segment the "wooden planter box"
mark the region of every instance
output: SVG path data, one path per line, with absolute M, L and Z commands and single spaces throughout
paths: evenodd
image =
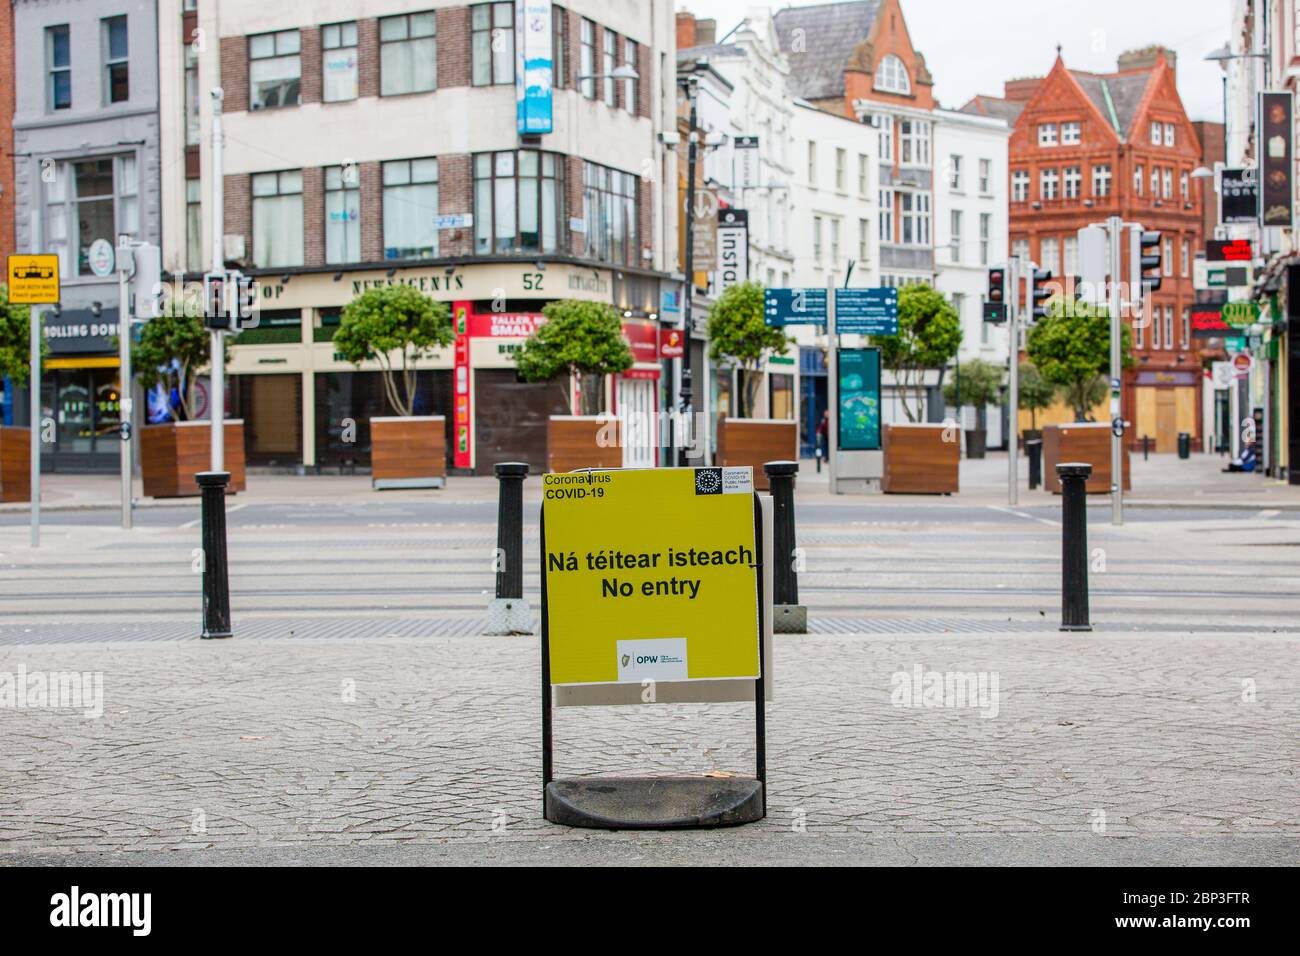
M 445 416 L 412 416 L 408 417 L 375 417 L 370 419 L 372 488 L 379 490 L 395 488 L 440 488 L 446 485 L 446 449 Z
M 0 502 L 28 502 L 31 496 L 30 453 L 31 431 L 27 428 L 0 426 Z
M 960 442 L 955 426 L 938 423 L 917 423 L 913 424 L 887 424 L 883 426 L 883 450 L 884 466 L 881 489 L 885 493 L 916 494 L 950 494 L 959 491 Z
M 1112 434 L 1108 422 L 1046 425 L 1043 429 L 1043 477 L 1045 490 L 1059 495 L 1061 488 L 1055 465 L 1064 462 L 1083 462 L 1093 465 L 1093 471 L 1085 486 L 1087 493 L 1110 493 L 1112 480 L 1111 461 Z M 1131 490 L 1130 455 L 1126 446 L 1123 450 L 1123 486 L 1125 491 Z
M 210 424 L 206 421 L 188 421 L 145 426 L 139 429 L 141 445 L 141 464 L 144 495 L 154 498 L 196 496 L 201 493 L 193 476 L 210 468 Z M 226 491 L 229 495 L 246 489 L 244 424 L 242 420 L 231 420 L 224 423 L 224 467 L 232 475 Z
M 620 422 L 607 416 L 549 416 L 547 432 L 547 473 L 562 473 L 584 468 L 621 468 L 623 461 L 623 449 L 618 439 Z
M 752 466 L 755 490 L 769 490 L 769 482 L 762 468 L 765 463 L 773 461 L 798 461 L 798 422 L 788 420 L 725 418 L 718 425 L 714 464 L 719 467 Z

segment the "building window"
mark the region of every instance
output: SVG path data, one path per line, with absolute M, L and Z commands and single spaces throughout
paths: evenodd
M 833 269 L 840 258 L 841 238 L 841 221 L 838 217 L 829 219 L 830 231 L 830 264 Z
M 894 243 L 894 194 L 892 190 L 880 190 L 878 198 L 879 206 L 879 241 L 886 243 Z
M 201 181 L 195 178 L 186 180 L 186 270 L 190 272 L 203 272 L 201 248 L 202 225 L 201 214 Z
M 906 119 L 900 121 L 900 146 L 901 152 L 900 161 L 902 165 L 930 166 L 930 123 L 927 121 Z
M 1011 257 L 1017 259 L 1029 258 L 1029 241 L 1026 239 L 1017 239 L 1012 241 L 1011 246 Z
M 69 25 L 60 25 L 46 28 L 46 59 L 47 63 L 49 110 L 70 109 L 72 104 Z
M 979 241 L 979 248 L 980 264 L 986 266 L 989 262 L 990 243 L 991 231 L 991 214 L 981 212 L 979 228 L 980 232 Z
M 1154 199 L 1159 196 L 1160 182 L 1159 168 L 1153 167 L 1151 171 L 1150 182 L 1151 194 Z
M 816 143 L 809 140 L 807 150 L 807 176 L 808 182 L 811 187 L 816 187 L 817 180 L 816 171 Z
M 991 184 L 992 180 L 992 161 L 988 159 L 979 159 L 979 192 L 983 195 L 991 194 L 992 190 Z
M 438 177 L 438 163 L 435 157 L 385 162 L 382 167 L 383 181 L 383 242 L 385 259 L 427 258 L 438 255 L 438 233 L 435 220 L 439 212 Z
M 567 12 L 563 7 L 553 6 L 552 11 L 553 26 L 552 39 L 552 83 L 555 88 L 562 88 L 566 87 L 567 75 L 566 64 Z
M 252 179 L 253 213 L 253 259 L 256 266 L 264 268 L 298 266 L 303 264 L 303 230 L 302 175 L 300 170 L 253 174 Z
M 1175 128 L 1173 123 L 1164 123 L 1164 145 L 1167 147 L 1173 147 L 1175 144 Z
M 1109 196 L 1112 176 L 1110 164 L 1092 166 L 1092 193 L 1095 198 L 1102 198 Z
M 1190 348 L 1190 308 L 1185 306 L 1182 313 L 1181 328 L 1181 341 L 1183 350 Z
M 1191 257 L 1190 246 L 1190 241 L 1184 238 L 1181 243 L 1181 251 L 1180 268 L 1182 277 L 1188 277 Z
M 880 124 L 878 136 L 880 161 L 887 163 L 892 163 L 894 158 L 894 136 L 893 117 L 889 115 L 879 115 Z
M 554 154 L 528 150 L 478 154 L 474 157 L 475 199 L 475 253 L 481 255 L 511 253 L 552 253 L 559 250 L 564 202 L 563 179 L 563 161 Z
M 1063 174 L 1064 197 L 1067 199 L 1078 199 L 1080 196 L 1081 184 L 1081 168 L 1077 166 L 1064 167 Z
M 193 43 L 185 44 L 184 62 L 185 66 L 184 80 L 185 90 L 184 115 L 187 146 L 199 145 L 201 133 L 198 68 L 198 55 Z
M 1040 267 L 1055 276 L 1060 274 L 1059 246 L 1057 238 L 1043 238 L 1040 242 Z
M 617 34 L 606 27 L 602 33 L 602 72 L 604 76 L 603 85 L 604 90 L 603 99 L 606 105 L 612 107 L 616 106 L 616 82 L 611 75 L 616 67 Z
M 44 240 L 50 251 L 59 255 L 61 272 L 74 276 L 90 276 L 89 250 L 92 244 L 102 239 L 115 246 L 118 235 L 136 235 L 139 231 L 138 172 L 136 156 L 132 154 L 59 164 L 54 176 L 46 183 Z M 70 260 L 75 249 L 75 262 Z
M 1029 172 L 1026 170 L 1015 170 L 1012 174 L 1012 201 L 1021 202 L 1027 201 L 1029 192 Z
M 1143 165 L 1139 164 L 1135 166 L 1134 179 L 1134 185 L 1136 194 L 1140 196 L 1143 195 L 1144 183 L 1144 169 Z
M 624 107 L 628 113 L 635 115 L 638 107 L 638 80 L 629 78 L 622 81 L 623 85 Z M 624 65 L 639 73 L 638 60 L 638 45 L 634 40 L 624 38 Z
M 869 252 L 870 221 L 867 219 L 859 219 L 859 238 L 858 261 L 860 265 L 869 262 L 870 257 Z
M 1152 122 L 1150 127 L 1151 131 L 1151 141 L 1152 145 L 1159 146 L 1162 144 L 1162 128 L 1160 122 Z
M 1139 349 L 1144 347 L 1145 329 L 1145 324 L 1140 317 L 1135 317 L 1131 325 L 1132 325 L 1134 340 L 1134 347 Z
M 870 173 L 869 172 L 869 157 L 864 154 L 859 154 L 858 159 L 858 193 L 861 198 L 866 198 L 869 194 Z
M 900 193 L 901 201 L 900 215 L 902 230 L 902 243 L 912 245 L 927 245 L 931 244 L 930 219 L 930 193 Z
M 381 18 L 379 22 L 380 48 L 380 93 L 385 96 L 431 91 L 436 88 L 436 21 L 434 13 L 426 12 Z
M 1040 170 L 1040 198 L 1043 200 L 1054 200 L 1058 198 L 1058 184 L 1059 178 L 1057 169 L 1052 168 Z
M 1080 127 L 1080 122 L 1066 122 L 1061 124 L 1061 145 L 1077 145 L 1081 142 Z
M 1151 330 L 1151 349 L 1159 349 L 1161 346 L 1161 341 L 1160 312 L 1159 307 L 1150 304 L 1149 309 L 1151 316 L 1149 323 Z
M 595 98 L 595 25 L 593 21 L 584 18 L 581 22 L 580 37 L 580 76 L 584 77 L 579 84 L 582 96 L 591 99 Z
M 1166 167 L 1162 172 L 1162 198 L 1167 199 L 1172 198 L 1172 169 Z
M 588 162 L 584 164 L 584 219 L 586 223 L 589 256 L 598 260 L 629 265 L 638 264 L 639 256 L 637 185 L 638 180 L 635 175 Z
M 950 166 L 949 184 L 952 191 L 957 192 L 962 192 L 962 157 L 959 155 L 951 155 L 949 160 Z
M 1062 276 L 1079 277 L 1078 248 L 1078 236 L 1066 236 L 1062 242 Z
M 324 169 L 324 188 L 326 239 L 325 257 L 328 264 L 359 262 L 360 258 L 360 194 L 357 169 L 355 163 L 344 166 L 329 166 Z
M 950 255 L 952 264 L 958 264 L 961 260 L 962 232 L 963 217 L 962 211 L 953 209 L 950 215 Z
M 882 58 L 877 67 L 874 79 L 874 89 L 881 91 L 906 95 L 910 94 L 910 82 L 906 68 L 901 59 L 894 55 L 890 54 Z
M 478 86 L 513 84 L 515 69 L 514 38 L 514 5 L 509 2 L 488 3 L 471 6 L 472 50 L 472 84 Z
M 813 215 L 813 253 L 814 261 L 820 264 L 823 257 L 822 230 L 823 218 L 818 215 Z
M 1174 311 L 1173 306 L 1166 305 L 1164 308 L 1164 348 L 1168 350 L 1172 349 L 1174 344 L 1174 334 L 1173 329 Z
M 249 76 L 250 106 L 252 110 L 298 105 L 300 101 L 301 58 L 300 53 L 300 30 L 287 30 L 278 32 L 249 36 Z
M 1189 196 L 1189 172 L 1183 171 L 1180 176 L 1180 190 L 1181 196 L 1184 201 L 1188 200 Z
M 1053 123 L 1047 123 L 1038 125 L 1038 143 L 1040 147 L 1057 145 L 1057 126 Z
M 127 16 L 118 16 L 102 20 L 105 102 L 110 103 L 126 102 L 129 98 L 129 82 L 128 21 Z
M 357 25 L 354 21 L 321 26 L 322 55 L 322 99 L 327 103 L 357 99 L 358 92 Z
M 841 148 L 837 148 L 835 158 L 835 186 L 836 190 L 842 193 L 846 191 L 847 161 L 847 151 Z
M 1173 269 L 1173 242 L 1172 238 L 1166 237 L 1163 243 L 1162 272 L 1163 276 L 1171 276 Z

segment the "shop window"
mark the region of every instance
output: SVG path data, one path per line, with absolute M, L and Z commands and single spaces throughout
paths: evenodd
M 768 375 L 769 385 L 769 418 L 781 420 L 794 420 L 796 411 L 793 375 L 780 373 L 772 373 Z

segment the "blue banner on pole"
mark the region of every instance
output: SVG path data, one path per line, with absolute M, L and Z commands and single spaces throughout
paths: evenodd
M 795 324 L 825 324 L 827 320 L 827 297 L 825 288 L 807 288 L 803 289 L 783 288 L 766 288 L 764 292 L 764 305 L 766 325 L 781 326 Z

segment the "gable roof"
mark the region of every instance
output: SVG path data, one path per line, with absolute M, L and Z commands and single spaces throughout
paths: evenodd
M 1133 122 L 1155 71 L 1153 67 L 1129 72 L 1106 74 L 1097 74 L 1071 70 L 1067 71 L 1122 139 L 1129 140 Z
M 1025 105 L 1024 101 L 1017 101 L 977 94 L 958 110 L 970 114 L 990 116 L 1004 120 L 1009 127 L 1013 127 Z
M 779 40 L 781 52 L 786 55 L 790 68 L 788 83 L 789 91 L 796 97 L 813 100 L 841 97 L 845 94 L 844 70 L 856 48 L 870 35 L 881 5 L 881 0 L 854 0 L 856 1 L 787 8 L 779 11 L 773 17 L 773 24 Z M 797 53 L 792 51 L 794 30 L 801 30 L 801 48 Z

